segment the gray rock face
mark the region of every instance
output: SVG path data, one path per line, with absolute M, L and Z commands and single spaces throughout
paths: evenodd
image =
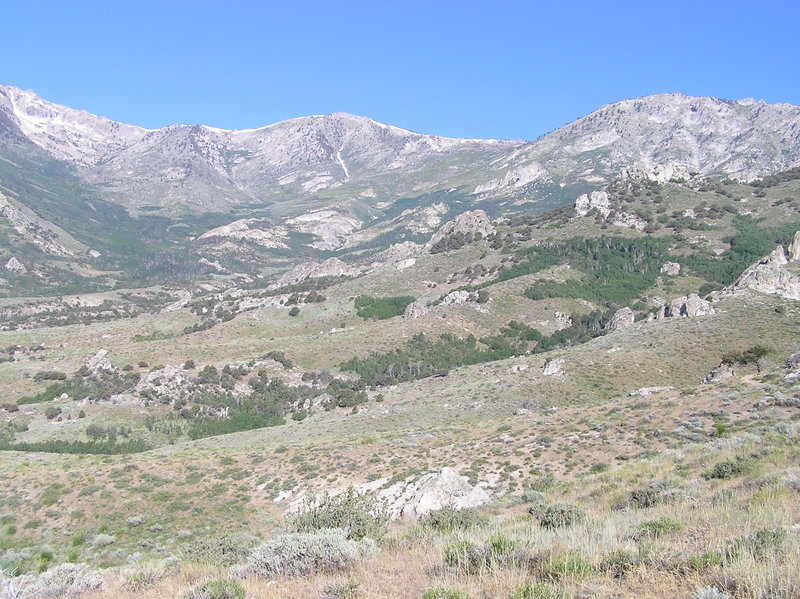
M 788 252 L 788 256 L 787 258 L 789 262 L 800 262 L 800 231 L 797 231 L 789 247 Z
M 413 302 L 406 307 L 403 317 L 406 319 L 414 319 L 419 318 L 423 316 L 428 313 L 428 309 L 420 302 Z
M 167 365 L 162 369 L 156 370 L 149 373 L 137 384 L 135 389 L 137 393 L 154 393 L 160 397 L 166 397 L 172 399 L 178 399 L 181 393 L 189 383 L 189 379 L 186 375 L 183 370 L 175 366 Z
M 666 262 L 661 266 L 660 271 L 663 275 L 664 274 L 671 276 L 676 276 L 680 274 L 681 266 L 679 263 L 673 262 Z
M 12 256 L 5 265 L 6 270 L 15 274 L 23 274 L 27 272 L 27 269 L 16 257 Z
M 490 496 L 483 488 L 470 485 L 466 477 L 459 476 L 452 468 L 446 467 L 435 473 L 431 473 L 423 476 L 414 483 L 408 485 L 402 495 L 390 504 L 390 511 L 398 516 L 415 519 L 425 514 L 443 507 L 452 507 L 458 509 L 476 507 L 489 501 Z
M 728 290 L 749 289 L 764 293 L 780 295 L 789 299 L 800 300 L 800 261 L 797 257 L 800 253 L 800 235 L 796 235 L 789 249 L 789 259 L 782 246 L 778 246 L 770 255 L 748 268 Z
M 559 376 L 563 375 L 563 367 L 565 363 L 565 360 L 561 358 L 555 358 L 553 359 L 548 359 L 543 366 L 542 375 L 549 376 Z
M 90 378 L 96 379 L 100 378 L 103 374 L 109 374 L 115 372 L 116 368 L 107 357 L 107 350 L 102 349 L 85 363 Z
M 223 226 L 209 230 L 198 238 L 198 242 L 208 242 L 220 240 L 249 241 L 268 248 L 288 248 L 287 239 L 288 232 L 286 227 L 275 225 L 267 219 L 254 219 L 240 219 Z
M 484 237 L 495 232 L 495 229 L 485 211 L 481 210 L 463 212 L 454 219 L 444 224 L 432 237 L 427 246 L 431 247 L 439 241 L 454 234 L 461 233 L 465 235 L 469 233 L 479 233 Z
M 576 216 L 583 217 L 596 214 L 602 219 L 614 225 L 637 230 L 643 230 L 647 224 L 642 218 L 632 213 L 618 210 L 614 210 L 607 192 L 603 190 L 600 190 L 579 196 L 575 203 Z
M 711 370 L 706 376 L 703 381 L 705 383 L 711 383 L 733 377 L 734 372 L 734 368 L 732 364 L 722 363 Z
M 608 193 L 604 191 L 594 191 L 589 194 L 583 194 L 577 198 L 575 205 L 575 209 L 578 216 L 586 216 L 591 212 L 596 212 L 606 219 L 611 213 L 611 207 Z
M 502 197 L 539 189 L 555 183 L 602 185 L 632 167 L 659 181 L 693 172 L 751 178 L 791 167 L 800 159 L 800 107 L 744 100 L 735 102 L 665 93 L 610 104 L 533 142 L 453 139 L 420 134 L 343 113 L 292 119 L 256 129 L 232 131 L 199 125 L 174 125 L 151 131 L 47 102 L 32 92 L 0 85 L 0 113 L 14 131 L 54 157 L 75 167 L 80 177 L 126 206 L 143 206 L 157 201 L 169 209 L 221 210 L 235 204 L 257 204 L 265 198 L 304 202 L 319 193 L 345 198 L 373 199 L 380 193 L 396 198 L 463 187 L 482 197 Z
M 615 312 L 615 313 L 607 324 L 606 329 L 612 331 L 622 329 L 634 323 L 635 319 L 635 313 L 630 307 L 624 307 Z
M 478 292 L 471 292 L 464 290 L 457 290 L 448 294 L 441 300 L 440 305 L 447 306 L 454 306 L 477 301 L 478 297 Z
M 690 294 L 689 296 L 685 296 L 674 299 L 668 304 L 660 308 L 656 316 L 657 319 L 665 318 L 696 317 L 714 314 L 715 311 L 710 302 L 701 298 L 696 294 Z
M 633 391 L 628 394 L 631 397 L 635 397 L 639 396 L 643 397 L 658 393 L 674 390 L 674 387 L 668 386 L 663 386 L 661 387 L 644 387 L 637 390 Z
M 573 324 L 572 318 L 567 314 L 562 312 L 556 311 L 554 317 L 556 324 L 556 328 L 559 330 L 572 326 Z
M 330 258 L 322 263 L 307 262 L 298 265 L 282 275 L 272 287 L 277 288 L 298 283 L 309 278 L 318 278 L 330 276 L 356 276 L 362 272 L 359 269 L 349 266 L 337 258 Z

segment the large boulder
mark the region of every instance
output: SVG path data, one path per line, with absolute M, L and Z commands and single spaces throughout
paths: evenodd
M 770 294 L 776 294 L 791 299 L 800 300 L 800 273 L 797 267 L 800 262 L 800 232 L 798 232 L 790 246 L 788 258 L 782 246 L 778 246 L 773 252 L 748 268 L 728 290 L 747 289 Z
M 495 229 L 486 213 L 482 210 L 475 210 L 462 213 L 452 220 L 444 224 L 432 237 L 427 246 L 430 248 L 443 239 L 459 233 L 466 235 L 479 233 L 484 237 L 494 233 Z
M 553 359 L 548 359 L 544 364 L 542 370 L 542 375 L 549 376 L 561 376 L 563 373 L 563 367 L 566 361 L 562 358 L 555 358 Z
M 695 317 L 714 314 L 715 310 L 709 301 L 702 299 L 696 294 L 691 294 L 688 296 L 684 296 L 674 299 L 670 303 L 660 307 L 656 317 L 658 319 L 664 318 Z
M 428 310 L 425 305 L 420 302 L 414 302 L 411 303 L 407 306 L 403 315 L 404 319 L 414 319 L 419 318 L 427 314 Z
M 627 306 L 616 311 L 606 326 L 607 331 L 612 331 L 625 328 L 634 323 L 635 319 L 635 314 L 633 310 Z
M 415 482 L 408 484 L 402 494 L 390 504 L 390 511 L 395 515 L 408 518 L 417 518 L 429 512 L 446 507 L 452 507 L 458 509 L 476 507 L 489 501 L 490 497 L 487 491 L 479 486 L 471 486 L 467 478 L 459 475 L 456 471 L 449 467 L 444 467 L 438 472 L 424 475 Z
M 85 364 L 89 377 L 93 379 L 98 379 L 107 374 L 112 374 L 117 370 L 107 357 L 108 352 L 104 349 L 100 349 L 95 355 L 87 360 Z
M 680 274 L 681 266 L 679 263 L 673 262 L 666 262 L 661 266 L 660 271 L 663 275 L 664 274 L 671 276 L 676 276 Z
M 604 191 L 594 191 L 589 194 L 583 194 L 576 199 L 575 205 L 575 209 L 578 216 L 586 216 L 591 212 L 598 212 L 603 218 L 607 218 L 611 212 L 611 207 L 608 193 Z
M 321 263 L 307 262 L 297 265 L 282 275 L 271 288 L 277 288 L 298 283 L 309 278 L 319 278 L 333 276 L 356 276 L 360 274 L 362 270 L 350 266 L 337 258 L 330 258 Z
M 16 257 L 12 256 L 5 264 L 5 268 L 6 270 L 15 274 L 24 274 L 28 270 Z

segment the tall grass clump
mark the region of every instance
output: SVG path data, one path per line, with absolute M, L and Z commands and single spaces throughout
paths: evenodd
M 330 529 L 340 529 L 345 531 L 347 538 L 357 540 L 365 538 L 380 539 L 388 529 L 389 514 L 384 502 L 374 493 L 359 493 L 352 486 L 337 496 L 325 494 L 308 498 L 292 520 L 293 529 L 299 533 Z

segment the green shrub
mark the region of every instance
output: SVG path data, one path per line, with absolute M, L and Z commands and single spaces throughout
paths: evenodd
M 488 567 L 488 558 L 486 548 L 467 540 L 458 540 L 447 544 L 444 548 L 443 560 L 445 565 L 466 574 L 474 574 L 479 572 Z
M 467 595 L 464 592 L 443 587 L 436 587 L 426 591 L 422 596 L 421 599 L 467 599 Z
M 597 567 L 599 571 L 608 573 L 617 578 L 623 577 L 636 566 L 638 559 L 630 552 L 622 549 L 618 549 L 604 556 L 601 560 Z
M 722 553 L 715 551 L 710 551 L 699 555 L 693 556 L 689 559 L 689 568 L 695 571 L 701 572 L 717 566 L 722 566 L 726 558 Z
M 577 506 L 570 504 L 552 504 L 547 506 L 538 513 L 537 517 L 541 526 L 548 529 L 555 529 L 574 525 L 581 522 L 585 519 L 585 512 Z
M 169 564 L 162 561 L 140 563 L 133 569 L 123 573 L 124 586 L 128 591 L 136 592 L 154 585 L 168 575 L 169 571 Z
M 723 480 L 746 474 L 752 471 L 755 465 L 753 459 L 738 457 L 734 460 L 728 460 L 715 464 L 713 468 L 708 472 L 704 474 L 704 478 L 711 480 L 716 479 Z
M 420 518 L 419 523 L 421 526 L 435 530 L 442 533 L 451 533 L 457 530 L 465 530 L 481 522 L 478 512 L 473 508 L 459 509 L 447 506 L 427 513 Z
M 666 481 L 656 481 L 645 487 L 631 491 L 628 502 L 630 506 L 638 508 L 647 508 L 671 501 L 673 500 L 676 490 L 674 486 Z
M 290 533 L 271 540 L 252 551 L 243 572 L 267 578 L 278 576 L 299 576 L 322 572 L 333 572 L 347 569 L 355 565 L 359 559 L 374 552 L 376 547 L 372 540 L 365 538 L 358 540 L 347 539 L 347 531 L 339 529 L 326 529 L 303 533 Z
M 582 578 L 590 575 L 593 571 L 591 563 L 578 553 L 570 552 L 568 553 L 559 553 L 551 556 L 545 568 L 544 574 L 547 578 L 554 579 L 561 579 L 569 577 L 574 578 Z
M 678 532 L 684 528 L 683 524 L 679 521 L 668 516 L 663 516 L 657 519 L 644 522 L 640 525 L 640 530 L 644 533 L 655 538 L 668 534 Z
M 289 310 L 288 314 L 290 317 L 294 317 L 300 314 L 300 307 L 294 306 Z
M 567 599 L 568 596 L 565 591 L 547 583 L 541 582 L 536 583 L 528 583 L 517 588 L 510 593 L 509 599 Z
M 787 532 L 783 529 L 775 529 L 763 528 L 747 536 L 742 537 L 729 544 L 725 551 L 725 556 L 728 561 L 734 560 L 740 557 L 745 553 L 748 553 L 757 559 L 762 559 L 770 553 L 775 553 L 781 550 L 787 538 Z
M 225 534 L 215 536 L 203 537 L 192 541 L 185 546 L 182 553 L 186 560 L 199 563 L 206 563 L 218 566 L 229 567 L 245 561 L 259 541 L 256 537 L 246 534 Z
M 245 599 L 246 595 L 245 589 L 238 581 L 231 579 L 222 579 L 208 582 L 200 585 L 184 595 L 182 599 Z
M 361 539 L 365 537 L 379 539 L 385 534 L 389 520 L 389 514 L 383 501 L 374 492 L 358 493 L 352 486 L 344 492 L 335 496 L 326 494 L 307 498 L 304 504 L 291 521 L 296 532 L 307 532 L 326 529 L 345 529 L 348 539 Z
M 331 585 L 325 589 L 325 599 L 353 599 L 360 596 L 362 592 L 360 582 L 354 579 L 350 579 L 345 582 Z

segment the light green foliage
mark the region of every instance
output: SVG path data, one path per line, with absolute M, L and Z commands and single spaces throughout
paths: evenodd
M 414 297 L 408 296 L 386 297 L 375 297 L 367 295 L 361 295 L 355 299 L 355 306 L 358 316 L 366 320 L 372 319 L 381 320 L 388 319 L 397 316 L 402 315 L 408 305 L 415 301 Z
M 476 525 L 482 521 L 477 511 L 473 508 L 458 509 L 450 506 L 447 506 L 427 513 L 420 518 L 419 523 L 421 526 L 432 529 L 438 532 L 447 533 L 451 533 L 457 530 L 464 530 Z
M 348 539 L 346 531 L 339 529 L 325 529 L 312 532 L 290 533 L 271 540 L 252 551 L 244 571 L 257 576 L 268 578 L 276 576 L 299 576 L 323 572 L 335 572 L 353 567 L 360 558 L 375 553 L 375 543 L 366 537 L 359 540 Z
M 545 507 L 538 513 L 537 518 L 541 526 L 548 529 L 555 529 L 574 525 L 582 522 L 585 518 L 585 513 L 580 507 L 570 504 L 552 504 Z
M 296 532 L 307 532 L 324 529 L 340 529 L 346 531 L 348 539 L 361 539 L 365 537 L 379 539 L 385 534 L 388 524 L 389 516 L 384 504 L 375 493 L 359 493 L 351 486 L 345 492 L 334 496 L 327 494 L 309 497 L 291 521 Z
M 467 599 L 467 594 L 462 591 L 451 589 L 444 587 L 434 587 L 424 592 L 420 599 Z
M 564 590 L 544 582 L 539 582 L 535 583 L 529 583 L 521 586 L 512 591 L 509 595 L 509 599 L 567 599 L 568 595 Z
M 187 544 L 183 551 L 185 559 L 199 563 L 206 563 L 226 567 L 244 562 L 250 552 L 259 542 L 258 538 L 248 534 L 223 534 L 204 537 L 194 540 Z
M 246 595 L 245 589 L 238 581 L 231 579 L 218 580 L 210 581 L 200 585 L 184 595 L 181 599 L 245 599 Z

